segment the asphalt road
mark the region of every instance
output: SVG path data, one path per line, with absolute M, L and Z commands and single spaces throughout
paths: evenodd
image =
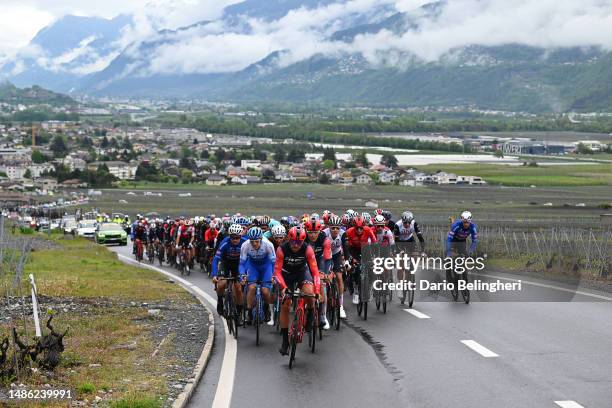
M 221 318 L 217 318 L 215 346 L 205 374 L 189 406 L 196 407 L 228 407 L 299 407 L 308 405 L 334 407 L 411 407 L 454 408 L 529 407 L 612 408 L 612 295 L 581 289 L 576 295 L 576 287 L 525 279 L 520 292 L 472 293 L 473 303 L 449 302 L 447 292 L 419 291 L 412 313 L 395 299 L 385 315 L 376 311 L 371 303 L 367 322 L 359 318 L 347 295 L 345 301 L 348 319 L 338 332 L 329 330 L 313 355 L 303 343 L 298 349 L 294 370 L 288 370 L 288 358 L 279 355 L 280 336 L 271 327 L 263 326 L 264 335 L 260 347 L 255 346 L 255 331 L 250 327 L 240 332 L 237 344 L 226 337 Z M 197 269 L 186 279 L 216 299 L 210 280 Z M 491 283 L 497 277 L 480 275 L 472 277 Z M 124 248 L 112 248 L 117 252 L 131 257 L 131 250 Z M 235 364 L 225 348 L 237 350 Z M 422 278 L 435 281 L 434 273 Z M 166 271 L 177 274 L 172 268 L 164 267 Z

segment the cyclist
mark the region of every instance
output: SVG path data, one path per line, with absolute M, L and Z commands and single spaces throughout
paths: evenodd
M 147 236 L 147 230 L 143 220 L 138 222 L 133 228 L 133 232 L 134 248 L 134 254 L 136 254 L 136 250 L 139 244 L 144 248 L 146 246 Z
M 361 263 L 362 253 L 362 248 L 377 242 L 377 238 L 374 232 L 366 225 L 366 221 L 361 216 L 357 216 L 353 221 L 353 226 L 347 230 L 343 236 L 344 242 L 344 252 L 350 258 L 345 263 L 345 265 L 355 265 Z M 353 284 L 360 282 L 360 277 L 357 273 L 358 268 L 353 268 L 351 275 Z M 354 290 L 353 293 L 353 304 L 359 304 L 359 296 L 358 291 Z M 354 289 L 359 286 L 353 285 Z
M 332 264 L 331 268 L 336 277 L 336 281 L 338 286 L 338 290 L 340 294 L 339 302 L 340 304 L 340 317 L 344 319 L 346 315 L 343 305 L 344 282 L 343 275 L 344 256 L 343 251 L 342 238 L 345 232 L 342 228 L 342 220 L 338 217 L 333 215 L 328 218 L 328 228 L 323 231 L 331 242 Z
M 177 231 L 176 244 L 176 249 L 178 252 L 181 248 L 186 251 L 186 261 L 187 265 L 191 265 L 192 253 L 193 249 L 193 245 L 195 238 L 195 229 L 190 221 L 185 222 L 182 218 L 181 223 Z
M 476 249 L 478 241 L 477 225 L 472 220 L 472 214 L 468 211 L 464 211 L 461 215 L 459 220 L 455 221 L 452 225 L 447 237 L 446 244 L 446 256 L 451 257 L 451 249 L 455 250 L 458 254 L 466 256 L 471 256 Z M 467 249 L 467 238 L 471 237 L 471 245 Z
M 279 351 L 283 355 L 288 355 L 289 343 L 288 331 L 289 323 L 289 315 L 291 304 L 291 298 L 285 299 L 284 294 L 288 287 L 299 286 L 303 294 L 310 295 L 319 295 L 320 289 L 319 273 L 314 251 L 311 246 L 306 243 L 306 232 L 301 227 L 293 227 L 288 234 L 288 241 L 277 249 L 274 275 L 283 295 L 283 302 L 280 315 L 280 325 L 282 337 L 282 344 Z M 313 325 L 315 302 L 313 297 L 305 298 L 307 308 L 306 319 L 306 331 L 310 331 Z
M 238 280 L 241 248 L 246 239 L 242 234 L 243 228 L 237 224 L 232 224 L 228 229 L 228 235 L 223 241 L 216 252 L 212 262 L 212 270 L 211 274 L 217 293 L 217 311 L 221 316 L 223 313 L 223 299 L 227 283 L 225 280 L 218 280 L 219 270 L 219 265 L 221 265 L 221 273 L 224 278 L 235 278 L 233 293 L 239 316 L 242 316 L 243 298 L 241 285 Z
M 251 227 L 247 233 L 248 241 L 243 244 L 241 248 L 239 271 L 242 279 L 248 279 L 247 305 L 249 322 L 252 318 L 252 312 L 255 298 L 257 281 L 261 282 L 261 290 L 266 306 L 264 306 L 265 318 L 266 323 L 270 321 L 270 305 L 273 303 L 270 291 L 276 257 L 272 243 L 263 237 L 263 230 L 259 227 Z
M 331 282 L 334 276 L 330 273 L 332 261 L 331 242 L 325 233 L 321 233 L 323 228 L 320 220 L 314 218 L 305 223 L 304 227 L 307 233 L 307 238 L 306 242 L 311 245 L 314 250 L 320 277 Z M 326 318 L 327 308 L 327 295 L 325 289 L 325 284 L 323 287 L 319 313 L 320 319 L 320 323 L 324 330 L 329 330 L 330 325 Z
M 418 239 L 420 243 L 421 250 L 424 251 L 425 240 L 416 221 L 412 212 L 408 211 L 402 213 L 401 218 L 395 225 L 394 230 L 395 242 L 405 242 L 414 244 L 415 240 L 415 234 Z
M 204 252 L 201 256 L 204 260 L 204 263 L 207 264 L 210 262 L 212 254 L 214 253 L 215 245 L 216 240 L 219 234 L 219 230 L 217 229 L 217 225 L 215 221 L 213 221 L 209 224 L 209 228 L 205 230 L 204 234 L 204 238 L 202 248 Z
M 285 241 L 287 236 L 286 230 L 284 226 L 279 224 L 271 228 L 271 241 L 274 246 L 275 250 L 276 251 L 280 245 L 281 245 L 287 241 Z

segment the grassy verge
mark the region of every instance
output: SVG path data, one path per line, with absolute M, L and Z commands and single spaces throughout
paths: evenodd
M 59 332 L 69 328 L 69 332 L 64 341 L 66 350 L 62 357 L 62 361 L 51 379 L 38 370 L 22 381 L 31 389 L 40 388 L 47 384 L 54 388 L 69 388 L 75 391 L 79 400 L 92 402 L 97 397 L 102 397 L 104 406 L 133 407 L 162 407 L 168 392 L 166 370 L 168 366 L 182 364 L 171 356 L 171 341 L 164 344 L 154 358 L 150 358 L 160 341 L 153 339 L 151 334 L 156 322 L 148 315 L 146 307 L 128 307 L 129 302 L 141 302 L 172 301 L 185 304 L 197 301 L 177 285 L 167 282 L 163 276 L 142 269 L 128 266 L 117 260 L 116 255 L 101 247 L 81 239 L 66 240 L 55 238 L 61 249 L 33 251 L 23 275 L 31 273 L 35 275 L 39 294 L 56 298 L 73 298 L 86 305 L 95 305 L 79 311 L 55 309 L 54 329 Z M 0 338 L 9 334 L 11 321 L 3 321 L 0 325 Z M 63 402 L 46 404 L 51 407 L 67 405 Z M 33 330 L 32 323 L 28 320 L 30 337 Z M 24 406 L 40 406 L 39 402 Z M 20 329 L 21 321 L 13 323 Z M 43 302 L 43 316 L 47 317 Z M 27 293 L 28 288 L 25 282 L 23 288 Z M 136 347 L 126 347 L 133 343 Z
M 420 166 L 419 169 L 429 172 L 434 172 L 440 170 L 460 175 L 473 175 L 481 177 L 491 184 L 501 184 L 509 186 L 528 186 L 532 185 L 541 186 L 612 186 L 612 164 L 574 165 L 541 165 L 537 167 L 523 166 L 491 165 L 467 164 L 441 164 L 437 165 Z

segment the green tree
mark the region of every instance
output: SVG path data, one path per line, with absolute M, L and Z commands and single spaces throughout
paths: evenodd
M 328 160 L 323 161 L 322 166 L 325 170 L 331 170 L 336 168 L 336 162 L 333 160 L 328 159 Z
M 202 150 L 201 155 L 200 153 L 200 158 L 203 159 L 209 159 L 210 155 L 208 151 L 206 150 Z
M 367 153 L 363 150 L 359 150 L 361 151 L 354 155 L 354 160 L 356 164 L 362 167 L 367 167 L 371 164 L 370 163 L 367 158 Z
M 390 153 L 384 153 L 381 158 L 380 163 L 381 164 L 385 166 L 393 169 L 398 167 L 398 161 L 395 155 L 394 155 Z
M 496 151 L 495 149 L 494 156 L 497 158 L 504 158 L 504 155 L 502 150 L 501 149 L 497 149 Z
M 329 184 L 330 182 L 330 178 L 326 173 L 322 173 L 318 178 L 318 182 L 321 184 Z
M 589 147 L 582 143 L 579 143 L 576 150 L 578 154 L 586 154 L 590 155 L 594 154 L 593 150 L 589 148 Z
M 27 179 L 31 179 L 32 178 L 32 174 L 30 169 L 26 169 L 26 170 L 23 175 L 23 178 Z
M 51 143 L 50 150 L 52 150 L 54 154 L 55 157 L 65 157 L 66 154 L 68 149 L 65 141 L 63 136 L 61 135 L 56 135 L 53 139 Z
M 37 149 L 34 149 L 32 152 L 31 158 L 33 163 L 39 164 L 43 163 L 47 161 L 45 156 Z
M 325 148 L 324 151 L 322 160 L 324 161 L 329 160 L 335 161 L 336 160 L 335 151 L 333 148 Z

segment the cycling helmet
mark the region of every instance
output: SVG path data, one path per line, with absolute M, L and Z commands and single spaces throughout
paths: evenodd
M 472 216 L 471 212 L 467 211 L 464 211 L 461 215 L 461 220 L 464 221 L 470 221 L 472 220 Z
M 281 216 L 280 222 L 282 225 L 286 227 L 290 225 L 289 217 L 285 216 L 283 216 L 282 218 Z
M 274 219 L 272 220 L 268 223 L 268 227 L 271 229 L 275 227 L 276 226 L 280 225 L 282 224 L 278 221 Z
M 288 236 L 289 240 L 294 241 L 304 241 L 306 238 L 306 233 L 304 229 L 299 227 L 294 227 L 292 228 L 291 228 L 288 234 Z
M 351 221 L 350 217 L 346 214 L 345 213 L 342 217 L 342 225 L 345 225 L 343 226 L 348 227 L 350 225 Z
M 384 210 L 382 213 L 382 214 L 385 218 L 386 220 L 390 220 L 392 217 L 392 215 L 390 211 Z
M 223 221 L 223 227 L 226 229 L 228 229 L 232 224 L 231 220 L 229 219 L 227 219 Z
M 409 223 L 413 221 L 414 219 L 414 217 L 412 213 L 408 211 L 404 212 L 403 212 L 401 216 L 402 222 L 407 223 Z
M 228 232 L 229 232 L 230 235 L 242 235 L 243 229 L 241 225 L 237 224 L 232 224 L 229 228 Z
M 318 220 L 320 219 L 320 215 L 317 213 L 312 213 L 310 217 L 311 220 Z
M 247 237 L 251 240 L 257 240 L 261 239 L 263 235 L 263 231 L 258 227 L 253 227 L 249 229 L 247 233 Z
M 306 213 L 302 215 L 301 219 L 302 223 L 303 223 L 307 222 L 310 218 L 310 216 Z
M 276 225 L 271 228 L 271 233 L 274 238 L 279 237 L 284 237 L 287 235 L 286 230 L 284 226 L 279 224 L 280 225 Z
M 270 223 L 270 217 L 266 215 L 264 215 L 260 217 L 259 221 L 261 226 L 265 225 L 269 225 Z
M 353 219 L 353 223 L 354 227 L 358 228 L 362 228 L 366 226 L 366 223 L 363 217 L 359 216 L 358 216 Z
M 299 226 L 300 225 L 300 221 L 297 219 L 292 219 L 291 224 L 290 222 L 290 226 L 295 227 Z
M 339 218 L 341 217 L 335 216 L 331 216 L 328 221 L 328 225 L 331 226 L 336 226 L 338 227 L 342 225 L 343 223 L 342 219 Z
M 317 232 L 321 230 L 322 228 L 321 222 L 318 220 L 308 220 L 304 225 L 306 231 L 309 232 Z
M 371 215 L 367 212 L 362 212 L 361 215 L 365 222 L 369 224 L 371 220 Z
M 374 224 L 377 226 L 385 226 L 387 222 L 384 216 L 383 216 L 379 214 L 379 215 L 376 216 L 374 220 Z
M 375 214 L 378 215 L 383 215 L 383 210 L 379 208 L 375 210 Z
M 238 217 L 235 222 L 237 224 L 241 226 L 247 226 L 251 223 L 250 222 L 247 218 L 243 217 Z

